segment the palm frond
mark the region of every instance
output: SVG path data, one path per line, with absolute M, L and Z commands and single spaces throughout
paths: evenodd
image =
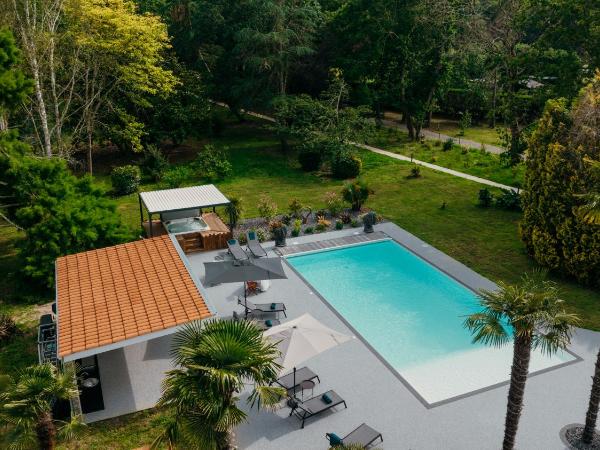
M 272 411 L 276 409 L 276 407 L 286 395 L 287 393 L 284 388 L 267 385 L 256 385 L 248 399 L 251 407 L 257 407 Z

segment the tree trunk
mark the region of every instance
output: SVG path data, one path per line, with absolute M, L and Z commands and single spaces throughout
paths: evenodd
M 492 99 L 492 114 L 490 127 L 494 129 L 496 128 L 496 114 L 497 92 L 497 72 L 498 71 L 494 70 L 493 92 Z
M 522 411 L 525 388 L 528 372 L 531 354 L 531 338 L 528 336 L 524 337 L 515 337 L 513 349 L 513 361 L 511 371 L 511 376 L 505 425 L 505 431 L 502 450 L 510 450 L 514 449 L 516 436 L 518 428 L 520 416 Z
M 87 145 L 88 149 L 87 154 L 87 165 L 88 171 L 91 177 L 93 174 L 93 160 L 92 156 L 93 150 L 93 138 L 92 133 L 88 128 L 87 137 Z
M 42 414 L 38 419 L 36 425 L 36 434 L 40 450 L 52 450 L 55 448 L 56 430 L 55 426 L 53 422 L 51 413 L 49 411 Z
M 409 139 L 414 141 L 415 139 L 415 131 L 414 126 L 413 119 L 409 112 L 405 110 L 404 115 L 406 121 L 406 125 L 408 132 Z
M 33 55 L 31 59 L 31 65 L 34 82 L 35 94 L 38 112 L 40 119 L 43 136 L 43 147 L 47 157 L 52 157 L 51 138 L 49 128 L 45 102 L 43 96 L 39 72 L 39 68 L 36 55 Z
M 594 436 L 600 402 L 600 350 L 599 350 L 595 366 L 595 372 L 593 378 L 592 386 L 586 418 L 585 426 L 582 437 L 582 442 L 586 444 L 591 444 Z

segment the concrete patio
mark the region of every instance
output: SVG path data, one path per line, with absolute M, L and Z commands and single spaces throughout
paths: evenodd
M 309 360 L 306 365 L 319 374 L 321 381 L 315 388 L 315 395 L 332 388 L 348 402 L 348 409 L 341 408 L 307 421 L 305 429 L 300 429 L 299 419 L 289 416 L 289 408 L 284 408 L 274 412 L 249 410 L 249 421 L 237 429 L 237 438 L 241 449 L 312 449 L 327 448 L 326 431 L 343 436 L 365 421 L 383 434 L 384 442 L 378 448 L 393 449 L 496 449 L 501 445 L 508 386 L 505 384 L 428 409 L 411 391 L 361 339 L 354 340 Z M 527 386 L 524 410 L 517 442 L 519 449 L 565 449 L 558 433 L 565 424 L 583 421 L 597 351 L 600 344 L 600 333 L 577 329 L 570 350 L 582 358 L 576 362 L 531 376 Z M 289 319 L 308 312 L 327 326 L 347 334 L 355 333 L 288 265 L 284 264 L 288 280 L 273 280 L 271 288 L 260 296 L 260 302 L 285 301 Z M 493 283 L 391 223 L 376 225 L 376 230 L 383 232 L 472 289 L 493 288 Z M 236 304 L 235 296 L 244 293 L 240 283 L 205 287 L 213 307 L 220 317 L 230 317 L 234 309 L 240 312 L 244 309 Z M 203 263 L 223 256 L 223 251 L 189 254 L 189 268 L 202 281 L 204 276 Z M 340 231 L 289 239 L 289 245 L 353 235 L 361 229 L 347 229 Z M 272 256 L 272 242 L 266 246 Z

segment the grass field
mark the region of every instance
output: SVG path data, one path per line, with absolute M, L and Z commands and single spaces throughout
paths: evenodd
M 458 121 L 434 117 L 429 128 L 430 131 L 448 135 L 456 138 L 467 139 L 489 145 L 502 146 L 502 144 L 497 129 L 485 125 L 474 125 L 464 130 L 464 135 L 460 134 L 460 129 Z
M 407 134 L 396 129 L 386 128 L 379 132 L 373 144 L 387 150 L 427 162 L 511 186 L 519 187 L 523 184 L 525 168 L 524 164 L 519 164 L 513 167 L 507 166 L 501 159 L 499 155 L 490 153 L 483 150 L 467 149 L 455 144 L 451 150 L 444 151 L 442 141 L 428 141 L 421 143 L 409 141 Z
M 363 162 L 363 177 L 375 192 L 366 205 L 410 232 L 494 281 L 517 282 L 522 274 L 534 267 L 518 237 L 518 223 L 521 214 L 492 208 L 484 209 L 476 207 L 479 184 L 422 168 L 421 178 L 407 178 L 412 164 L 361 150 Z M 344 182 L 331 179 L 324 174 L 301 172 L 293 153 L 283 154 L 273 137 L 253 120 L 245 124 L 228 126 L 223 137 L 211 140 L 216 144 L 227 145 L 234 175 L 217 185 L 227 196 L 237 196 L 243 199 L 246 217 L 258 216 L 256 205 L 261 194 L 268 193 L 285 213 L 292 197 L 315 208 L 324 207 L 323 198 L 326 192 L 340 190 Z M 35 337 L 33 333 L 36 316 L 35 305 L 50 301 L 53 293 L 32 291 L 27 285 L 18 284 L 16 274 L 18 267 L 14 244 L 22 235 L 4 226 L 0 231 L 0 271 L 5 274 L 0 281 L 0 311 L 8 312 L 18 318 L 25 334 L 0 350 L 0 373 L 13 373 L 19 368 L 35 362 Z M 149 443 L 156 435 L 160 422 L 160 414 L 154 410 L 91 425 L 83 437 L 60 448 L 129 449 Z M 600 331 L 599 291 L 585 288 L 568 281 L 557 279 L 562 289 L 570 310 L 579 314 L 585 327 Z M 123 220 L 133 230 L 139 230 L 139 212 L 136 194 L 115 199 Z M 173 163 L 185 164 L 204 141 L 198 140 L 171 154 Z M 124 163 L 112 161 L 97 163 L 96 181 L 109 189 L 110 183 L 107 175 L 111 165 Z M 387 143 L 398 147 L 397 151 L 408 151 L 402 142 Z M 198 184 L 204 181 L 192 175 L 186 184 Z M 143 184 L 142 191 L 157 188 L 156 184 Z M 507 174 L 501 181 L 510 184 Z

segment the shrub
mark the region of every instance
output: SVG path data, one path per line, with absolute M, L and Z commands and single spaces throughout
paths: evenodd
M 239 222 L 242 217 L 244 211 L 242 198 L 237 197 L 230 197 L 230 203 L 225 206 L 225 211 L 228 216 L 230 223 L 230 227 L 233 229 Z
M 11 218 L 17 225 L 24 229 L 24 238 L 18 242 L 18 253 L 22 266 L 21 270 L 24 275 L 48 287 L 53 286 L 55 273 L 54 266 L 55 260 L 60 256 L 121 243 L 131 238 L 130 232 L 122 225 L 115 203 L 107 199 L 104 192 L 93 184 L 90 177 L 79 178 L 72 175 L 68 169 L 64 160 L 56 158 L 49 159 L 33 157 L 25 155 L 12 156 L 8 151 L 0 152 L 0 187 L 3 195 L 10 196 L 14 203 L 20 205 Z
M 259 200 L 257 207 L 258 211 L 260 215 L 268 224 L 271 220 L 277 213 L 277 205 L 271 198 L 271 197 L 265 194 L 262 194 Z
M 222 149 L 209 144 L 208 144 L 199 152 L 194 163 L 196 169 L 200 177 L 210 180 L 222 180 L 231 174 L 232 168 L 227 156 L 226 149 Z
M 155 145 L 150 144 L 144 150 L 144 157 L 142 161 L 142 173 L 151 180 L 155 182 L 159 181 L 168 167 L 168 162 L 161 150 Z
M 7 342 L 20 333 L 20 331 L 14 321 L 9 315 L 5 314 L 0 314 L 0 345 Z
M 346 202 L 350 204 L 353 211 L 359 211 L 368 198 L 373 192 L 364 181 L 360 180 L 355 181 L 345 185 L 342 192 L 342 196 Z
M 328 210 L 332 217 L 336 217 L 344 208 L 343 201 L 339 194 L 335 192 L 326 192 L 324 200 Z
M 503 190 L 501 196 L 497 197 L 495 203 L 497 207 L 508 210 L 517 211 L 521 211 L 521 196 L 518 192 L 511 190 Z
M 317 222 L 318 225 L 322 225 L 323 227 L 328 228 L 331 226 L 331 221 L 328 220 L 322 217 L 318 219 Z
M 415 164 L 410 170 L 410 174 L 406 177 L 409 178 L 419 178 L 421 175 L 421 170 L 420 166 Z
M 339 221 L 336 221 L 335 225 L 335 229 L 338 230 L 339 230 L 343 229 L 344 225 L 344 224 L 341 220 L 337 220 Z
M 302 169 L 303 170 L 308 172 L 317 170 L 320 168 L 322 161 L 322 157 L 323 157 L 321 148 L 319 148 L 318 143 L 313 142 L 309 141 L 302 146 L 298 154 L 298 160 Z
M 301 217 L 301 214 L 304 207 L 302 203 L 297 198 L 293 198 L 290 203 L 288 207 L 290 214 L 293 218 L 297 218 Z
M 293 237 L 298 237 L 300 233 L 300 229 L 298 229 L 294 228 L 293 230 L 292 228 L 291 235 Z
M 315 231 L 317 232 L 321 232 L 325 231 L 328 227 L 321 223 L 318 223 L 315 227 Z
M 305 234 L 312 234 L 313 232 L 313 227 L 307 227 L 306 229 L 305 227 L 305 231 L 304 229 Z
M 317 220 L 322 219 L 324 219 L 327 215 L 327 211 L 323 209 L 320 209 L 315 212 L 315 217 L 316 215 Z
M 355 228 L 356 227 L 360 226 L 360 224 L 359 220 L 355 219 L 352 219 L 351 224 L 351 226 Z
M 251 231 L 254 231 L 259 242 L 263 242 L 268 240 L 270 236 L 270 235 L 269 231 L 264 228 L 260 227 L 259 227 L 255 229 L 251 229 Z M 244 238 L 244 245 L 247 241 L 245 235 Z M 242 243 L 242 241 L 239 242 Z
M 461 154 L 464 155 L 468 154 L 469 153 L 469 149 L 465 146 L 462 146 L 461 149 Z
M 287 226 L 288 226 L 291 224 L 292 218 L 290 215 L 286 214 L 281 217 L 281 222 Z
M 126 165 L 124 166 L 114 168 L 111 173 L 111 180 L 114 192 L 118 195 L 127 195 L 135 192 L 138 190 L 141 179 L 141 173 L 139 167 L 132 165 Z
M 192 173 L 191 169 L 187 166 L 175 166 L 164 172 L 161 182 L 163 186 L 170 189 L 175 188 L 181 187 L 190 177 Z
M 434 146 L 436 147 L 440 147 L 442 145 L 442 141 L 436 139 L 434 142 Z
M 478 205 L 485 208 L 490 207 L 493 201 L 493 196 L 487 188 L 486 188 L 479 190 L 478 197 Z
M 340 220 L 341 220 L 343 224 L 350 224 L 352 219 L 351 213 L 345 212 L 340 215 Z
M 238 236 L 238 242 L 242 245 L 248 244 L 247 243 L 247 237 L 245 233 L 240 233 Z
M 342 179 L 354 178 L 359 175 L 362 167 L 362 162 L 359 157 L 348 150 L 343 150 L 333 153 L 331 161 L 331 168 L 332 174 L 335 178 Z
M 454 141 L 452 138 L 448 138 L 444 143 L 442 147 L 443 152 L 444 151 L 451 151 L 454 145 Z
M 433 163 L 437 162 L 438 158 L 434 155 L 432 155 L 431 158 L 431 162 Z

